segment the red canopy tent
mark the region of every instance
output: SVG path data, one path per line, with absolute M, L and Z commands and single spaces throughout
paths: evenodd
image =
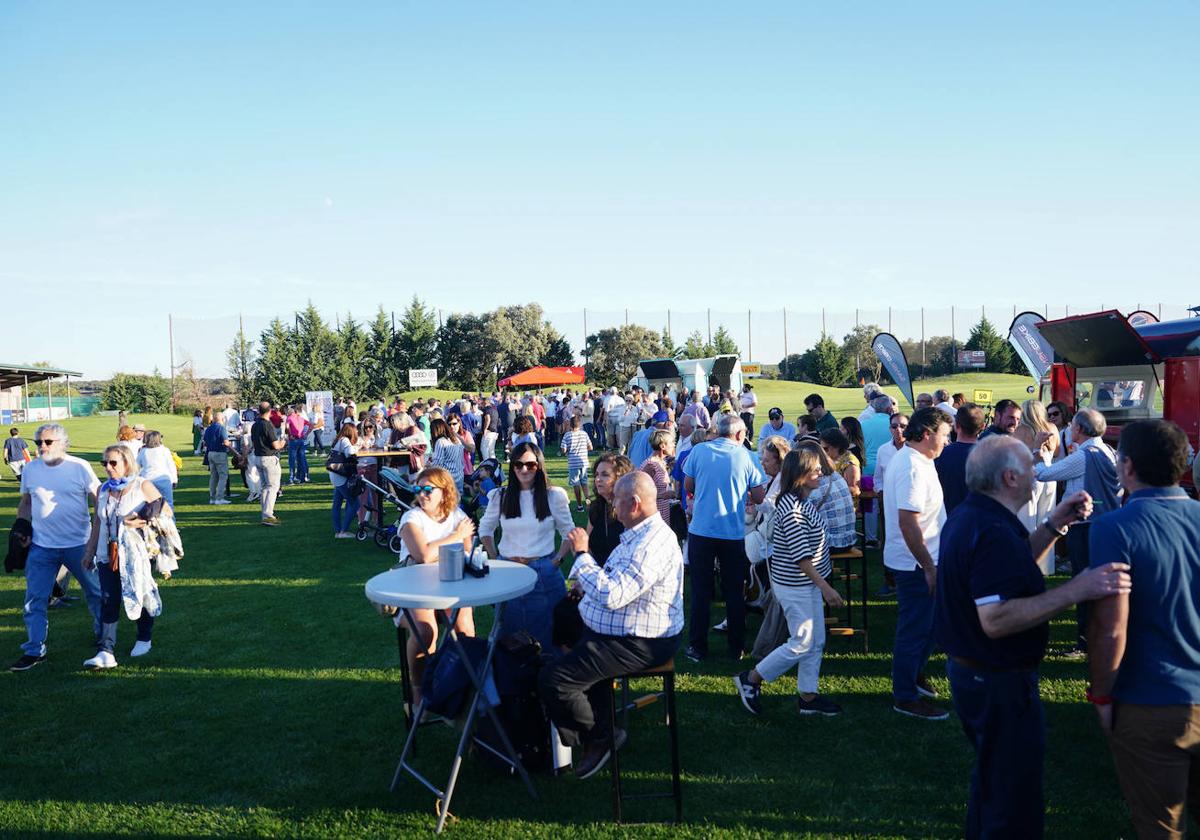
M 497 388 L 512 387 L 530 387 L 569 384 L 582 384 L 585 380 L 585 369 L 581 367 L 553 367 L 537 366 L 497 381 Z

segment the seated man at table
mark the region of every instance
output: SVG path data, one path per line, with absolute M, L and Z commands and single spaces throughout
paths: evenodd
M 582 595 L 578 610 L 586 628 L 583 638 L 564 656 L 541 670 L 538 690 L 565 746 L 582 746 L 584 751 L 574 771 L 581 778 L 591 777 L 609 760 L 609 733 L 613 678 L 664 664 L 673 658 L 683 630 L 683 564 L 677 538 L 658 513 L 656 487 L 648 475 L 637 470 L 622 477 L 614 488 L 614 512 L 626 529 L 602 568 L 588 553 L 588 532 L 576 527 L 568 536 L 576 555 L 571 575 Z M 617 730 L 615 739 L 618 749 L 625 740 L 625 732 Z

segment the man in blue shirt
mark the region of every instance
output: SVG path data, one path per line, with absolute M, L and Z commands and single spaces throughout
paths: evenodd
M 1093 567 L 1120 561 L 1132 567 L 1133 592 L 1117 594 L 1095 604 L 1089 628 L 1091 686 L 1088 695 L 1097 712 L 1102 730 L 1108 734 L 1118 778 L 1139 837 L 1183 837 L 1187 826 L 1186 801 L 1194 819 L 1200 816 L 1200 517 L 1200 502 L 1189 499 L 1178 483 L 1187 470 L 1188 440 L 1183 430 L 1169 420 L 1140 420 L 1126 425 L 1121 434 L 1116 468 L 1127 502 L 1090 525 L 1090 562 Z
M 984 412 L 977 406 L 969 403 L 964 405 L 955 413 L 954 422 L 956 440 L 947 445 L 941 454 L 934 462 L 943 493 L 943 502 L 948 516 L 966 497 L 968 492 L 965 475 L 967 459 L 977 441 L 979 433 L 984 427 Z
M 686 654 L 691 661 L 701 661 L 707 654 L 709 621 L 715 563 L 720 562 L 722 588 L 726 603 L 727 639 L 734 660 L 740 659 L 744 651 L 745 631 L 745 608 L 743 589 L 749 566 L 744 543 L 746 494 L 756 503 L 762 502 L 768 480 L 744 446 L 746 427 L 740 418 L 732 414 L 722 414 L 717 426 L 717 438 L 701 446 L 694 447 L 683 467 L 685 492 L 692 496 L 688 541 L 688 563 L 692 579 L 689 642 Z
M 965 837 L 1042 837 L 1044 811 L 1042 785 L 1045 727 L 1036 670 L 1046 650 L 1049 618 L 1078 602 L 1129 590 L 1128 566 L 1122 563 L 1106 564 L 1047 592 L 1036 559 L 1046 554 L 1071 523 L 1091 514 L 1091 500 L 1084 491 L 1069 495 L 1030 535 L 1016 514 L 1031 499 L 1034 480 L 1030 450 L 1012 437 L 996 436 L 973 447 L 966 464 L 966 482 L 971 492 L 947 521 L 941 533 L 935 611 L 935 637 L 948 656 L 947 669 L 955 709 L 976 756 L 970 786 Z

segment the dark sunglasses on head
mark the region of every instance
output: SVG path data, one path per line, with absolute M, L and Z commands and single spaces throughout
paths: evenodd
M 414 488 L 415 492 L 419 494 L 431 494 L 434 490 L 438 489 L 435 485 L 421 485 Z
M 520 461 L 513 464 L 514 469 L 525 470 L 535 470 L 539 469 L 537 461 Z
M 50 446 L 57 442 L 53 439 L 35 439 L 35 446 Z

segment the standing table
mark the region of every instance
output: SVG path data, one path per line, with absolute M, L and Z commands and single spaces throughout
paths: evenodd
M 475 578 L 469 575 L 458 581 L 440 581 L 438 562 L 391 570 L 372 577 L 365 585 L 365 594 L 369 601 L 399 608 L 416 637 L 421 638 L 410 610 L 417 609 L 449 610 L 445 639 L 457 647 L 472 685 L 469 710 L 444 791 L 436 787 L 408 763 L 427 702 L 424 697 L 416 709 L 391 786 L 395 790 L 402 771 L 406 771 L 438 797 L 439 809 L 436 831 L 440 833 L 444 827 L 463 757 L 472 736 L 480 704 L 496 728 L 510 763 L 520 775 L 532 797 L 537 798 L 532 783 L 494 710 L 483 695 L 485 683 L 490 673 L 497 643 L 503 603 L 532 591 L 536 584 L 536 573 L 523 564 L 494 559 L 490 564 L 490 574 L 483 578 Z M 481 668 L 477 671 L 472 665 L 454 628 L 459 611 L 463 608 L 494 604 L 495 616 L 487 641 L 487 652 Z

